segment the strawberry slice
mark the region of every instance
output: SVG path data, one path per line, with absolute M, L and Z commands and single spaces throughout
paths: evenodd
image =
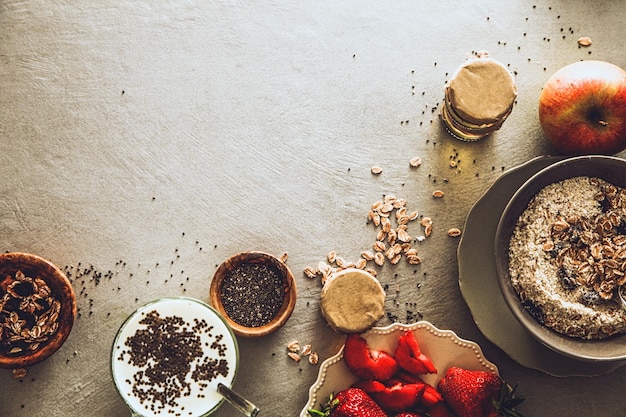
M 415 412 L 406 411 L 395 415 L 395 417 L 422 417 L 422 414 L 419 414 Z
M 425 384 L 406 384 L 399 380 L 392 379 L 385 382 L 383 390 L 369 393 L 371 396 L 382 409 L 388 412 L 398 412 L 408 410 L 414 408 L 420 401 L 425 388 Z
M 374 380 L 365 380 L 361 379 L 352 385 L 354 387 L 359 388 L 363 390 L 367 393 L 370 394 L 384 391 L 387 387 L 382 382 Z
M 427 408 L 432 407 L 443 401 L 443 397 L 441 393 L 435 388 L 429 384 L 425 384 L 425 388 L 420 403 L 420 405 Z
M 421 407 L 429 408 L 443 401 L 443 397 L 436 388 L 425 382 L 421 379 L 419 375 L 413 374 L 402 369 L 396 373 L 395 378 L 407 384 L 424 384 L 424 391 L 418 405 Z
M 399 366 L 403 369 L 413 374 L 428 374 L 437 373 L 437 371 L 431 360 L 421 352 L 418 342 L 414 334 L 410 331 L 407 332 L 399 338 L 397 347 L 394 356 Z
M 428 408 L 428 416 L 431 417 L 452 417 L 454 416 L 445 403 L 446 402 L 440 402 L 438 403 L 432 407 Z
M 368 348 L 367 340 L 356 334 L 349 334 L 346 339 L 344 349 L 344 359 L 346 364 L 353 374 L 360 378 L 370 380 L 385 381 L 391 378 L 399 369 L 396 359 L 388 353 Z

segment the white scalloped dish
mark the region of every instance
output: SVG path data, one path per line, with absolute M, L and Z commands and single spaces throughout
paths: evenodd
M 382 350 L 392 354 L 395 350 L 399 337 L 407 330 L 413 331 L 423 353 L 430 357 L 438 371 L 437 374 L 424 375 L 422 379 L 433 386 L 441 379 L 449 367 L 456 366 L 472 370 L 483 370 L 498 373 L 496 365 L 490 362 L 485 358 L 479 345 L 474 342 L 459 338 L 452 330 L 440 330 L 425 320 L 408 325 L 397 323 L 384 327 L 374 327 L 362 335 L 372 349 Z M 321 365 L 317 380 L 310 388 L 308 402 L 301 412 L 299 417 L 309 417 L 308 410 L 314 408 L 319 408 L 331 393 L 340 391 L 349 387 L 359 379 L 347 367 L 343 359 L 343 345 L 338 353 L 324 361 Z

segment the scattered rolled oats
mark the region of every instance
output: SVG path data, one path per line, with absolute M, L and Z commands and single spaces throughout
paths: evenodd
M 35 351 L 55 334 L 59 326 L 58 322 L 62 304 L 52 295 L 52 291 L 44 280 L 39 277 L 32 278 L 27 276 L 21 271 L 17 271 L 13 277 L 9 275 L 6 280 L 7 284 L 5 293 L 0 292 L 0 328 L 5 331 L 0 331 L 0 351 L 9 355 L 16 356 Z
M 435 198 L 442 198 L 444 195 L 444 191 L 440 190 L 435 190 L 432 195 Z
M 377 240 L 373 245 L 373 249 L 377 252 L 382 252 L 386 250 L 386 246 L 384 242 Z
M 330 264 L 335 263 L 337 255 L 335 251 L 330 251 L 327 255 L 327 259 Z
M 375 269 L 369 268 L 365 268 L 365 271 L 372 275 L 372 276 L 376 277 L 378 273 Z
M 24 378 L 27 374 L 27 369 L 23 368 L 12 369 L 12 374 L 13 378 L 18 379 Z
M 303 272 L 309 279 L 314 279 L 316 278 L 318 274 L 317 274 L 316 270 L 310 267 L 306 267 Z
M 402 256 L 401 252 L 390 259 L 390 263 L 394 265 L 398 264 L 402 257 Z
M 311 365 L 316 365 L 318 362 L 319 361 L 319 357 L 317 353 L 315 352 L 311 352 L 311 353 L 309 356 L 308 360 Z
M 355 267 L 359 269 L 363 269 L 365 268 L 367 264 L 367 260 L 363 258 L 360 259 L 360 260 L 355 263 Z
M 303 347 L 301 352 L 300 353 L 301 356 L 306 356 L 311 354 L 312 346 L 309 344 L 308 344 Z
M 412 238 L 405 230 L 401 229 L 399 229 L 397 234 L 398 238 L 401 242 L 407 243 L 411 241 L 412 239 Z
M 300 351 L 300 345 L 299 341 L 295 340 L 289 343 L 288 342 L 287 349 L 291 352 L 296 352 L 296 353 Z
M 414 158 L 410 159 L 409 163 L 411 167 L 419 167 L 422 163 L 422 159 L 419 157 L 412 157 Z
M 372 168 L 371 166 L 371 173 L 375 175 L 378 175 L 382 173 L 383 171 L 381 167 L 377 166 L 373 166 Z
M 590 37 L 583 36 L 583 37 L 578 38 L 578 39 L 577 43 L 581 46 L 585 46 L 586 47 L 591 45 L 592 43 L 592 41 Z
M 374 258 L 374 262 L 379 266 L 383 266 L 385 262 L 385 258 L 382 252 L 376 252 Z
M 449 237 L 457 237 L 461 235 L 461 230 L 457 228 L 450 228 L 447 233 Z
M 297 353 L 293 352 L 288 352 L 287 354 L 289 358 L 291 358 L 293 361 L 298 362 L 301 360 L 301 356 Z
M 370 251 L 365 251 L 361 252 L 361 257 L 367 261 L 373 260 L 374 258 L 374 254 Z

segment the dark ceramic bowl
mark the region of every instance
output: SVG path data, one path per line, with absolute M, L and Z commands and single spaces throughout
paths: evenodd
M 75 296 L 71 283 L 59 268 L 45 259 L 35 255 L 24 253 L 5 253 L 0 255 L 0 294 L 3 298 L 10 290 L 15 294 L 23 291 L 11 284 L 15 282 L 16 272 L 21 271 L 25 277 L 34 279 L 38 277 L 43 280 L 49 289 L 51 296 L 61 304 L 58 313 L 58 328 L 44 341 L 38 343 L 36 349 L 24 348 L 21 352 L 10 354 L 5 346 L 0 352 L 0 368 L 14 369 L 23 368 L 40 362 L 52 355 L 61 347 L 71 332 L 77 311 Z M 7 306 L 1 316 L 6 320 L 10 320 Z M 28 324 L 24 323 L 24 327 L 34 332 L 34 323 Z M 6 304 L 15 306 L 15 298 Z M 17 311 L 13 307 L 10 311 Z M 31 343 L 29 347 L 35 347 Z
M 587 340 L 563 335 L 544 326 L 532 316 L 522 304 L 510 281 L 508 254 L 509 245 L 516 222 L 532 198 L 541 190 L 548 185 L 570 178 L 581 176 L 598 177 L 619 187 L 626 187 L 626 160 L 607 156 L 583 156 L 566 159 L 555 163 L 540 171 L 525 182 L 509 201 L 500 219 L 495 238 L 495 255 L 499 284 L 504 298 L 515 317 L 534 337 L 546 346 L 563 355 L 585 361 L 615 361 L 626 360 L 626 334 L 619 335 L 599 340 Z
M 244 337 L 258 337 L 267 335 L 277 330 L 287 321 L 294 309 L 297 294 L 295 281 L 292 273 L 283 261 L 270 254 L 251 251 L 253 252 L 242 252 L 232 256 L 222 263 L 216 271 L 212 280 L 210 290 L 210 303 L 225 319 L 236 335 Z M 261 265 L 276 274 L 281 279 L 284 297 L 276 313 L 269 322 L 256 326 L 247 326 L 229 315 L 226 303 L 222 296 L 224 283 L 228 276 L 241 267 L 246 266 Z M 254 291 L 249 296 L 254 297 Z M 251 281 L 253 287 L 256 283 Z

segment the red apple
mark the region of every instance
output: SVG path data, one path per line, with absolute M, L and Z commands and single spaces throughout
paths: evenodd
M 567 155 L 600 154 L 611 155 L 626 149 L 626 71 L 615 65 L 607 62 L 590 60 L 572 63 L 560 69 L 549 78 L 542 90 L 539 101 L 539 120 L 545 134 L 554 147 Z

